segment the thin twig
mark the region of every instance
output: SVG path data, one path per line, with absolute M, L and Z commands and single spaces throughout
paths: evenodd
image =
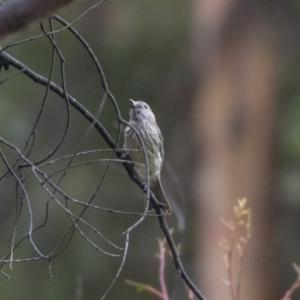
M 297 273 L 297 277 L 293 284 L 292 285 L 285 294 L 281 300 L 291 300 L 291 297 L 294 292 L 298 289 L 300 288 L 300 266 L 296 265 L 298 264 L 293 263 L 293 266 L 295 270 Z
M 163 239 L 158 239 L 159 247 L 159 251 L 158 255 L 159 261 L 159 280 L 161 288 L 162 293 L 164 296 L 164 300 L 169 300 L 169 297 L 167 288 L 165 280 L 165 263 L 166 249 L 165 245 L 166 241 Z
M 139 290 L 146 290 L 150 292 L 150 293 L 155 295 L 159 297 L 160 299 L 165 300 L 165 298 L 162 292 L 161 292 L 157 289 L 147 284 L 137 282 L 130 280 L 125 280 L 125 283 L 134 287 L 138 289 Z
M 123 254 L 122 261 L 116 274 L 113 280 L 108 288 L 101 298 L 100 300 L 104 300 L 107 295 L 115 284 L 117 280 L 118 279 L 126 261 L 129 245 L 129 237 L 130 233 L 128 231 L 125 236 L 125 245 Z

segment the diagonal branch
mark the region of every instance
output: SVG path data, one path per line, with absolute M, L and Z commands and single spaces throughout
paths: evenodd
M 110 135 L 98 120 L 81 104 L 73 97 L 57 85 L 44 77 L 36 73 L 22 63 L 15 59 L 4 51 L 0 52 L 0 65 L 11 65 L 17 69 L 22 71 L 23 73 L 34 81 L 42 85 L 47 86 L 58 95 L 64 99 L 88 120 L 96 128 L 110 148 L 114 149 L 116 154 L 119 158 L 124 159 L 123 165 L 131 179 L 138 184 L 145 193 L 147 192 L 144 187 L 144 183 L 133 168 L 128 157 L 124 157 L 124 153 L 117 148 L 117 145 Z M 171 235 L 165 218 L 162 214 L 161 206 L 152 192 L 150 190 L 150 199 L 155 209 L 163 232 L 172 253 L 176 270 L 188 286 L 200 300 L 205 300 L 204 297 L 189 277 L 184 269 L 174 241 Z

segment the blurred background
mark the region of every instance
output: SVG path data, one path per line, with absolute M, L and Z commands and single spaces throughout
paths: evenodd
M 162 176 L 162 182 L 174 209 L 174 214 L 166 219 L 174 231 L 174 240 L 180 245 L 182 258 L 185 268 L 207 299 L 231 300 L 229 289 L 223 282 L 227 275 L 223 259 L 224 250 L 217 243 L 223 238 L 228 238 L 230 233 L 220 220 L 231 219 L 236 200 L 247 196 L 253 215 L 253 235 L 246 254 L 243 275 L 241 299 L 281 299 L 296 278 L 293 262 L 300 264 L 300 62 L 300 6 L 298 1 L 133 1 L 110 1 L 105 2 L 83 16 L 74 26 L 87 41 L 102 64 L 110 90 L 116 99 L 124 119 L 128 119 L 128 98 L 141 99 L 150 104 L 165 138 L 165 163 Z M 47 260 L 33 261 L 3 266 L 2 270 L 14 280 L 9 281 L 1 275 L 1 299 L 100 299 L 109 286 L 121 263 L 121 259 L 100 253 L 77 233 L 62 253 L 51 262 L 51 277 Z M 125 283 L 125 279 L 146 283 L 159 288 L 158 275 L 159 262 L 155 255 L 158 251 L 157 238 L 162 236 L 157 219 L 149 216 L 131 234 L 127 260 L 118 280 L 106 299 L 158 299 L 147 292 L 140 293 Z M 1 84 L 0 136 L 22 149 L 31 132 L 46 89 L 19 74 Z M 100 80 L 95 67 L 81 44 L 66 30 L 56 34 L 57 43 L 65 59 L 67 91 L 95 115 L 103 95 Z M 47 254 L 52 250 L 71 224 L 70 218 L 60 206 L 50 199 L 34 178 L 29 175 L 26 183 L 33 212 L 33 226 L 40 226 L 47 217 L 46 225 L 34 234 L 35 243 Z M 93 204 L 117 210 L 136 212 L 143 212 L 143 194 L 129 178 L 120 163 L 112 163 Z M 42 158 L 53 149 L 63 135 L 67 115 L 66 102 L 50 91 L 36 136 L 36 140 L 30 158 L 34 161 Z M 108 164 L 102 161 L 70 169 L 62 184 L 66 192 L 82 202 L 91 197 Z M 45 37 L 10 47 L 7 52 L 43 76 L 49 76 L 51 61 L 51 45 Z M 83 217 L 111 241 L 122 247 L 124 243 L 123 231 L 138 220 L 137 216 L 115 214 L 90 208 Z M 15 179 L 1 180 L 0 235 L 1 252 L 7 253 L 7 244 L 14 228 L 15 216 L 20 204 L 16 200 Z M 72 108 L 70 131 L 54 158 L 70 155 L 83 138 L 90 124 Z M 171 299 L 187 299 L 185 287 L 177 274 L 169 256 L 167 260 L 166 278 Z M 117 137 L 118 128 L 117 115 L 108 99 L 99 118 L 113 138 Z M 90 1 L 76 1 L 58 13 L 70 22 L 96 2 Z M 2 48 L 15 42 L 41 33 L 37 23 L 1 42 Z M 108 148 L 102 137 L 93 130 L 80 150 L 85 151 Z M 14 259 L 32 258 L 38 255 L 26 239 L 14 253 Z M 16 236 L 16 242 L 28 233 L 28 207 L 25 201 Z M 111 253 L 122 254 L 84 227 L 84 232 L 102 249 Z M 84 155 L 85 160 L 110 158 L 111 152 L 106 151 Z M 15 152 L 1 144 L 2 150 L 12 164 L 16 158 Z M 65 166 L 60 160 L 44 168 L 50 173 Z M 59 59 L 52 79 L 60 85 Z M 1 71 L 0 81 L 17 72 L 11 67 L 8 72 Z M 74 204 L 70 204 L 74 213 L 81 210 Z M 7 169 L 1 160 L 2 175 Z M 300 296 L 298 291 L 293 299 Z

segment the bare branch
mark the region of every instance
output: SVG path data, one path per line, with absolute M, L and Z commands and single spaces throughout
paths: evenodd
M 35 230 L 45 225 L 48 217 L 48 207 L 51 199 L 70 217 L 71 224 L 64 233 L 51 252 L 43 256 L 36 246 L 35 250 L 41 256 L 23 260 L 13 258 L 7 259 L 8 255 L 1 262 L 0 268 L 3 264 L 14 262 L 32 261 L 42 259 L 49 259 L 49 271 L 51 275 L 51 260 L 67 248 L 74 233 L 78 232 L 91 246 L 104 253 L 83 231 L 79 224 L 84 226 L 103 238 L 102 234 L 91 224 L 81 218 L 87 208 L 94 208 L 112 211 L 111 209 L 103 208 L 91 204 L 103 181 L 109 167 L 113 161 L 121 162 L 132 180 L 137 183 L 153 204 L 162 229 L 172 253 L 175 266 L 178 273 L 197 297 L 201 300 L 205 299 L 184 270 L 178 251 L 169 229 L 165 218 L 162 214 L 161 205 L 148 187 L 145 191 L 144 183 L 134 170 L 129 159 L 119 147 L 120 129 L 123 124 L 129 125 L 122 117 L 116 100 L 110 91 L 102 68 L 96 56 L 89 45 L 79 33 L 68 23 L 60 17 L 56 16 L 51 19 L 60 23 L 76 37 L 79 42 L 90 56 L 97 69 L 101 82 L 103 97 L 95 115 L 88 111 L 83 104 L 69 94 L 66 87 L 66 79 L 64 74 L 63 57 L 55 41 L 55 30 L 50 26 L 50 33 L 43 28 L 44 36 L 48 37 L 52 47 L 52 64 L 48 79 L 36 73 L 28 67 L 5 52 L 0 50 L 0 64 L 6 68 L 10 65 L 21 71 L 25 75 L 36 83 L 46 87 L 45 96 L 40 108 L 43 108 L 49 90 L 51 90 L 62 98 L 65 102 L 69 119 L 72 107 L 87 120 L 89 127 L 73 153 L 62 158 L 53 158 L 53 154 L 65 139 L 65 135 L 68 130 L 69 121 L 65 127 L 65 132 L 57 146 L 43 159 L 34 163 L 29 158 L 34 139 L 35 132 L 42 112 L 38 116 L 31 135 L 27 141 L 32 143 L 27 154 L 22 153 L 19 149 L 0 138 L 0 142 L 11 148 L 17 152 L 17 158 L 14 164 L 9 163 L 0 147 L 0 154 L 8 170 L 5 176 L 14 178 L 18 185 L 20 192 L 24 194 L 20 198 L 20 203 L 26 202 L 29 210 L 30 206 L 24 181 L 29 175 L 34 177 L 50 197 L 46 205 L 46 216 L 43 224 L 35 229 L 31 226 L 28 236 L 15 244 L 15 235 L 14 230 L 11 239 L 11 248 L 7 252 L 13 253 L 14 249 L 26 238 L 31 237 Z M 74 168 L 82 164 L 88 164 L 89 161 L 77 164 L 72 161 L 82 153 L 79 152 L 93 128 L 96 129 L 110 148 L 109 159 L 100 159 L 95 161 L 107 162 L 102 175 L 92 195 L 87 202 L 79 201 L 73 198 L 59 186 L 68 169 Z M 117 137 L 113 139 L 98 119 L 107 98 L 111 102 L 115 110 L 118 127 Z M 146 216 L 147 207 L 140 219 L 125 232 L 124 248 L 115 247 L 123 252 L 123 257 L 115 277 L 101 299 L 104 299 L 118 278 L 126 260 L 129 244 L 129 236 L 131 231 L 143 221 Z M 56 53 L 61 59 L 61 87 L 52 81 L 52 70 Z M 72 0 L 62 1 L 33 0 L 31 4 L 41 8 L 45 4 L 50 11 L 56 9 L 56 5 L 70 2 Z M 67 165 L 49 174 L 41 170 L 61 159 L 67 159 Z M 81 205 L 81 211 L 74 213 L 70 206 L 71 201 Z M 21 18 L 14 30 L 21 28 L 27 23 Z M 29 1 L 23 0 L 15 0 L 10 5 L 17 3 L 20 7 Z M 25 19 L 29 22 L 35 18 L 28 12 Z M 1 34 L 1 10 L 11 6 L 5 5 L 0 8 L 0 36 Z M 48 13 L 44 11 L 37 14 L 37 18 L 44 16 Z M 54 182 L 54 175 L 60 175 L 58 183 Z M 30 169 L 25 175 L 21 174 L 26 168 Z M 15 225 L 19 219 L 17 214 Z M 148 167 L 146 156 L 146 169 Z M 119 159 L 114 159 L 115 154 Z M 32 240 L 31 245 L 35 246 Z
M 82 114 L 90 123 L 94 125 L 108 145 L 110 147 L 115 150 L 116 155 L 121 159 L 125 159 L 123 152 L 117 149 L 117 145 L 110 135 L 98 120 L 80 103 L 73 97 L 67 93 L 61 88 L 47 79 L 37 74 L 26 66 L 9 55 L 5 52 L 0 52 L 0 60 L 2 60 L 6 63 L 13 66 L 18 69 L 23 71 L 23 73 L 36 82 L 45 86 L 49 86 L 49 88 L 64 99 L 67 98 L 71 106 L 72 106 Z M 189 277 L 184 269 L 174 241 L 172 237 L 166 220 L 161 211 L 161 205 L 150 190 L 150 199 L 156 211 L 162 230 L 163 231 L 172 254 L 177 272 L 182 278 L 188 286 L 200 300 L 204 300 L 204 297 Z M 132 180 L 138 184 L 142 190 L 146 193 L 144 189 L 144 183 L 136 173 L 131 164 L 126 161 L 123 165 Z M 127 236 L 130 230 L 125 232 Z M 105 84 L 103 88 L 108 88 Z

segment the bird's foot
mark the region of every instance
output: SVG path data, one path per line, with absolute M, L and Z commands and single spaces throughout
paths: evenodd
M 121 154 L 120 159 L 123 160 L 129 160 L 129 155 L 125 152 Z
M 145 182 L 141 184 L 141 187 L 144 193 L 146 193 L 148 188 L 148 184 Z

